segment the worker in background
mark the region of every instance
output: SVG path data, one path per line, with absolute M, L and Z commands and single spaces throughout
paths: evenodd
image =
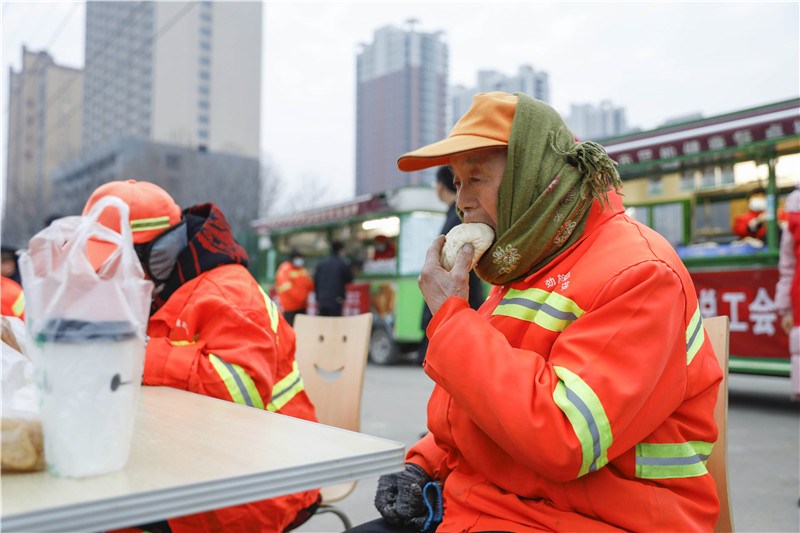
M 375 238 L 375 247 L 373 259 L 376 260 L 390 259 L 396 257 L 396 248 L 394 243 L 385 235 L 377 235 Z
M 768 204 L 766 194 L 766 190 L 762 187 L 757 187 L 748 193 L 747 199 L 748 205 L 748 211 L 735 217 L 733 227 L 733 232 L 739 239 L 754 238 L 764 241 L 767 230 Z M 783 222 L 786 218 L 785 212 L 780 208 L 778 211 L 778 221 Z
M 289 259 L 280 264 L 277 270 L 275 284 L 279 299 L 285 319 L 293 326 L 294 317 L 298 314 L 305 314 L 306 312 L 309 294 L 314 290 L 313 280 L 304 265 L 304 258 L 298 249 L 291 249 Z
M 129 180 L 106 183 L 94 191 L 83 210 L 86 215 L 102 197 L 117 196 L 129 206 L 134 246 L 147 277 L 155 283 L 149 322 L 143 381 L 143 385 L 168 386 L 316 422 L 314 408 L 304 390 L 294 357 L 295 337 L 293 330 L 247 269 L 247 254 L 235 240 L 222 212 L 211 202 L 182 210 L 166 191 L 152 183 Z M 142 525 L 141 529 L 150 531 L 195 532 L 250 532 L 279 533 L 303 522 L 315 511 L 319 501 L 319 490 L 308 491 L 171 519 L 163 523 Z M 100 214 L 99 222 L 116 231 L 120 230 L 119 211 L 109 207 Z M 93 265 L 97 269 L 113 250 L 95 248 L 90 240 L 86 247 Z M 209 433 L 225 429 L 209 427 Z
M 4 316 L 14 316 L 24 320 L 25 301 L 17 263 L 16 250 L 6 247 L 2 247 L 2 257 L 0 265 L 0 274 L 2 274 L 0 290 L 0 313 Z

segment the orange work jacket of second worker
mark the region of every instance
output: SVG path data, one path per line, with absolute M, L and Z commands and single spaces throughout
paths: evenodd
M 427 330 L 430 340 L 424 370 L 436 383 L 428 405 L 428 435 L 408 451 L 407 459 L 443 482 L 444 518 L 436 533 L 472 531 L 713 531 L 720 507 L 714 483 L 704 464 L 718 435 L 713 413 L 722 374 L 703 327 L 696 293 L 688 274 L 671 246 L 661 236 L 623 214 L 618 194 L 609 193 L 615 208 L 601 211 L 596 202 L 581 239 L 544 268 L 515 284 L 495 287 L 477 313 L 462 298 L 450 297 L 434 316 Z
M 295 267 L 289 260 L 280 264 L 276 273 L 276 288 L 281 306 L 285 312 L 291 312 L 305 309 L 307 305 L 308 296 L 314 289 L 314 284 L 312 279 L 305 267 Z
M 24 320 L 25 302 L 23 290 L 21 286 L 13 280 L 4 276 L 0 276 L 2 279 L 2 284 L 0 287 L 0 298 L 2 302 L 2 308 L 0 312 L 3 316 L 13 316 Z
M 143 381 L 145 385 L 168 386 L 316 422 L 314 408 L 305 392 L 295 359 L 295 333 L 244 266 L 232 264 L 216 267 L 183 284 L 150 319 Z M 308 507 L 318 499 L 318 489 L 168 520 L 172 532 L 281 532 L 292 522 L 299 511 Z M 225 429 L 208 427 L 209 433 Z

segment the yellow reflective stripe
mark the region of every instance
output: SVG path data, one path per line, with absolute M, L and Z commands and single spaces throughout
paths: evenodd
M 169 216 L 165 216 L 161 217 L 158 217 L 134 220 L 131 220 L 130 224 L 132 232 L 160 229 L 165 229 L 170 227 Z
M 305 268 L 300 268 L 302 269 L 293 270 L 289 272 L 289 277 L 292 278 L 301 277 L 307 276 L 307 272 Z
M 281 293 L 292 288 L 292 286 L 293 286 L 291 282 L 287 281 L 287 282 L 280 284 L 276 289 L 278 293 Z
M 704 342 L 705 336 L 699 305 L 698 306 L 687 328 L 686 333 L 687 366 L 690 364 Z
M 276 344 L 278 340 L 277 334 L 278 330 L 279 316 L 279 312 L 277 307 L 260 285 L 258 285 L 260 291 L 264 299 L 267 310 L 269 315 L 270 323 L 271 328 L 276 335 Z
M 295 396 L 300 392 L 304 390 L 304 385 L 296 361 L 294 361 L 292 371 L 285 377 L 275 384 L 273 388 L 271 400 L 267 406 L 267 410 L 274 412 L 279 410 L 291 400 Z
M 492 313 L 494 315 L 506 316 L 534 323 L 550 331 L 561 332 L 570 324 L 585 313 L 574 301 L 558 293 L 533 288 L 524 290 L 510 289 L 506 294 Z
M 12 305 L 12 311 L 15 316 L 20 317 L 24 313 L 25 307 L 25 302 L 24 293 L 20 292 L 18 296 Z
M 169 342 L 174 346 L 183 346 L 190 345 L 194 344 L 197 341 L 198 335 L 197 333 L 192 341 L 184 340 L 175 341 L 171 340 Z
M 252 379 L 242 367 L 238 365 L 228 363 L 219 357 L 213 354 L 209 354 L 209 358 L 213 366 L 225 385 L 233 401 L 237 403 L 263 409 L 264 405 L 261 396 Z
M 645 479 L 662 479 L 695 477 L 707 474 L 706 463 L 713 447 L 712 443 L 697 441 L 678 443 L 640 443 L 636 445 L 636 476 Z
M 578 476 L 593 472 L 608 463 L 607 452 L 613 441 L 610 424 L 599 399 L 592 389 L 578 376 L 565 368 L 555 366 L 554 371 L 560 380 L 553 393 L 554 401 L 565 414 L 569 420 L 581 444 L 582 452 L 582 463 Z

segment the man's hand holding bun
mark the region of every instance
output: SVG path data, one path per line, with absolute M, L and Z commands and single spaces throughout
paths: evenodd
M 429 249 L 418 282 L 423 295 L 432 313 L 436 313 L 439 308 L 450 296 L 457 296 L 469 300 L 469 272 L 493 242 L 494 232 L 489 225 L 478 223 L 456 225 L 446 236 L 438 236 Z

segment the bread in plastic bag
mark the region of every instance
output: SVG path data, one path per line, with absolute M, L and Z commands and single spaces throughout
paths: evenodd
M 41 422 L 39 411 L 39 395 L 35 384 L 33 364 L 25 354 L 26 346 L 25 324 L 19 318 L 2 316 L 0 320 L 2 324 L 2 411 L 0 421 L 2 450 L 0 452 L 0 461 L 2 472 L 42 470 L 45 466 Z

